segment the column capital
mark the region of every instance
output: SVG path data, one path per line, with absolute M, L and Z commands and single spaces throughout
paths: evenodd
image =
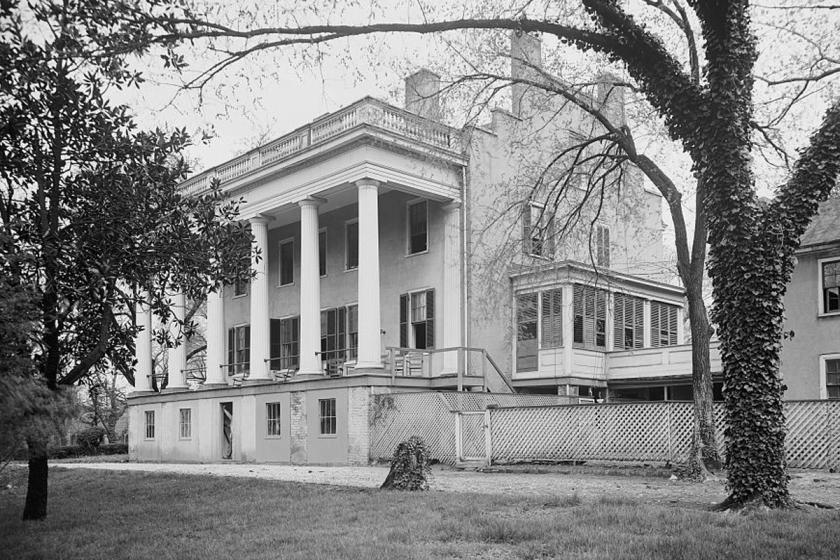
M 359 189 L 368 188 L 378 189 L 381 184 L 381 182 L 377 180 L 370 178 L 363 178 L 354 182 Z
M 257 224 L 262 225 L 267 225 L 271 218 L 262 214 L 257 215 L 253 216 L 248 219 L 249 223 L 253 225 Z
M 453 200 L 442 205 L 442 209 L 446 212 L 453 212 L 459 210 L 463 203 L 459 200 Z
M 320 197 L 312 196 L 308 197 L 298 201 L 298 205 L 302 208 L 306 208 L 317 207 L 326 202 L 326 199 Z

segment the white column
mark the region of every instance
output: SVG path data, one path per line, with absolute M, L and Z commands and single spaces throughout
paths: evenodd
M 182 325 L 185 319 L 186 305 L 186 301 L 183 293 L 179 292 L 172 295 L 173 303 L 171 310 L 175 318 L 169 322 L 169 335 L 175 346 L 168 349 L 168 377 L 167 390 L 173 390 L 185 389 L 187 386 L 186 381 L 186 377 L 183 371 L 186 369 L 186 339 L 181 335 Z
M 652 346 L 651 333 L 651 301 L 646 299 L 643 302 L 643 347 L 648 348 Z
M 300 330 L 299 334 L 300 360 L 299 374 L 322 374 L 321 359 L 317 353 L 320 349 L 321 330 L 320 315 L 319 235 L 318 200 L 310 198 L 298 202 L 301 209 L 301 251 L 300 274 Z
M 269 256 L 267 228 L 268 219 L 259 215 L 250 219 L 254 248 L 258 250 L 260 260 L 252 259 L 252 269 L 255 273 L 251 280 L 250 301 L 250 369 L 247 382 L 261 382 L 269 379 L 269 365 L 265 360 L 269 358 L 270 344 L 270 322 L 268 304 L 268 289 L 267 266 Z
M 359 244 L 358 288 L 358 353 L 357 368 L 382 368 L 380 328 L 380 280 L 378 206 L 378 192 L 379 182 L 371 179 L 363 179 L 356 182 L 358 188 Z
M 136 306 L 136 325 L 140 329 L 135 338 L 135 355 L 137 363 L 134 372 L 134 377 L 135 381 L 134 388 L 135 392 L 152 391 L 151 375 L 153 374 L 152 343 L 151 333 L 152 329 L 152 316 L 151 311 L 148 305 L 138 303 Z M 148 299 L 148 294 L 143 294 L 144 299 Z
M 463 314 L 461 298 L 462 274 L 461 249 L 460 202 L 455 201 L 444 206 L 444 242 L 443 295 L 442 306 L 435 312 L 442 317 L 443 337 L 442 347 L 447 348 L 463 346 L 461 339 Z M 445 352 L 443 358 L 443 371 L 449 373 L 456 372 L 458 364 L 458 352 Z
M 226 340 L 224 326 L 224 289 L 220 286 L 217 292 L 208 292 L 207 298 L 206 375 L 204 387 L 227 385 L 227 371 L 222 369 L 224 362 Z

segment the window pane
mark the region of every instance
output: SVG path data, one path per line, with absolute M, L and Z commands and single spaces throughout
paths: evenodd
M 359 241 L 358 236 L 358 222 L 353 222 L 346 225 L 346 265 L 347 269 L 353 269 L 358 267 L 358 245 Z
M 537 343 L 537 293 L 531 294 L 521 294 L 516 296 L 517 308 L 517 329 L 516 356 L 517 362 L 516 366 L 518 371 L 531 371 L 536 370 L 538 366 Z
M 826 374 L 840 374 L 840 359 L 830 359 L 825 361 L 826 367 Z
M 320 433 L 327 435 L 336 433 L 336 399 L 319 399 Z
M 327 238 L 326 231 L 320 231 L 319 234 L 319 275 L 322 276 L 326 275 L 326 264 L 327 242 Z
M 427 218 L 427 202 L 423 201 L 409 206 L 409 253 L 415 253 L 422 252 L 427 250 L 427 233 L 428 229 Z
M 294 243 L 292 240 L 281 243 L 280 248 L 280 285 L 286 285 L 294 283 Z

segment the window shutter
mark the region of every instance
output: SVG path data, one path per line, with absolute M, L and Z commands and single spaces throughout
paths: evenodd
M 594 323 L 595 331 L 594 343 L 596 347 L 606 347 L 606 308 L 607 292 L 599 289 L 591 288 L 594 296 L 595 310 L 595 319 Z
M 557 348 L 562 347 L 562 289 L 546 291 L 542 293 L 542 335 L 541 348 Z
M 613 348 L 617 350 L 626 348 L 625 325 L 625 308 L 626 298 L 623 294 L 615 293 L 614 296 L 614 341 Z
M 667 306 L 668 311 L 668 315 L 669 345 L 677 345 L 677 306 Z
M 548 219 L 546 230 L 544 233 L 544 251 L 543 256 L 553 259 L 555 251 L 554 217 L 552 214 Z
M 434 339 L 435 341 L 434 333 L 435 323 L 434 316 L 435 312 L 434 299 L 434 290 L 428 290 L 426 293 L 426 348 L 434 348 Z
M 270 319 L 270 349 L 269 358 L 279 358 L 281 354 L 282 340 L 282 332 L 281 321 L 276 319 Z M 272 359 L 270 362 L 270 368 L 273 370 L 282 369 L 281 360 L 277 359 Z
M 643 341 L 644 319 L 643 313 L 644 303 L 641 298 L 633 298 L 634 314 L 634 348 L 638 349 L 643 347 Z
M 231 364 L 234 364 L 236 362 L 235 357 L 235 329 L 231 327 L 228 331 L 228 351 L 227 358 L 228 366 L 227 371 L 229 374 L 235 371 Z
M 583 302 L 584 296 L 584 290 L 583 286 L 575 284 L 574 289 L 573 305 L 574 307 L 574 343 L 584 343 L 584 330 L 583 326 L 584 306 Z
M 400 329 L 399 333 L 400 339 L 399 345 L 404 348 L 408 348 L 408 325 L 409 303 L 409 297 L 407 293 L 400 296 Z
M 651 325 L 650 329 L 651 347 L 660 347 L 660 304 L 657 302 L 651 302 Z
M 523 231 L 522 235 L 523 245 L 523 252 L 526 254 L 531 254 L 532 250 L 532 245 L 531 207 L 532 206 L 528 202 L 524 206 L 522 215 Z

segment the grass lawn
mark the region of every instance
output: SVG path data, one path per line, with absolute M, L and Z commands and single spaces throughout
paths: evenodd
M 21 523 L 25 468 L 2 473 L 14 487 L 0 491 L 0 559 L 207 559 L 224 558 L 261 559 L 366 559 L 454 558 L 683 559 L 706 558 L 760 559 L 840 558 L 840 511 L 811 510 L 726 514 L 611 499 L 609 494 L 588 503 L 574 495 L 546 500 L 528 498 L 438 492 L 410 494 L 248 479 L 51 469 L 49 516 L 45 522 Z

